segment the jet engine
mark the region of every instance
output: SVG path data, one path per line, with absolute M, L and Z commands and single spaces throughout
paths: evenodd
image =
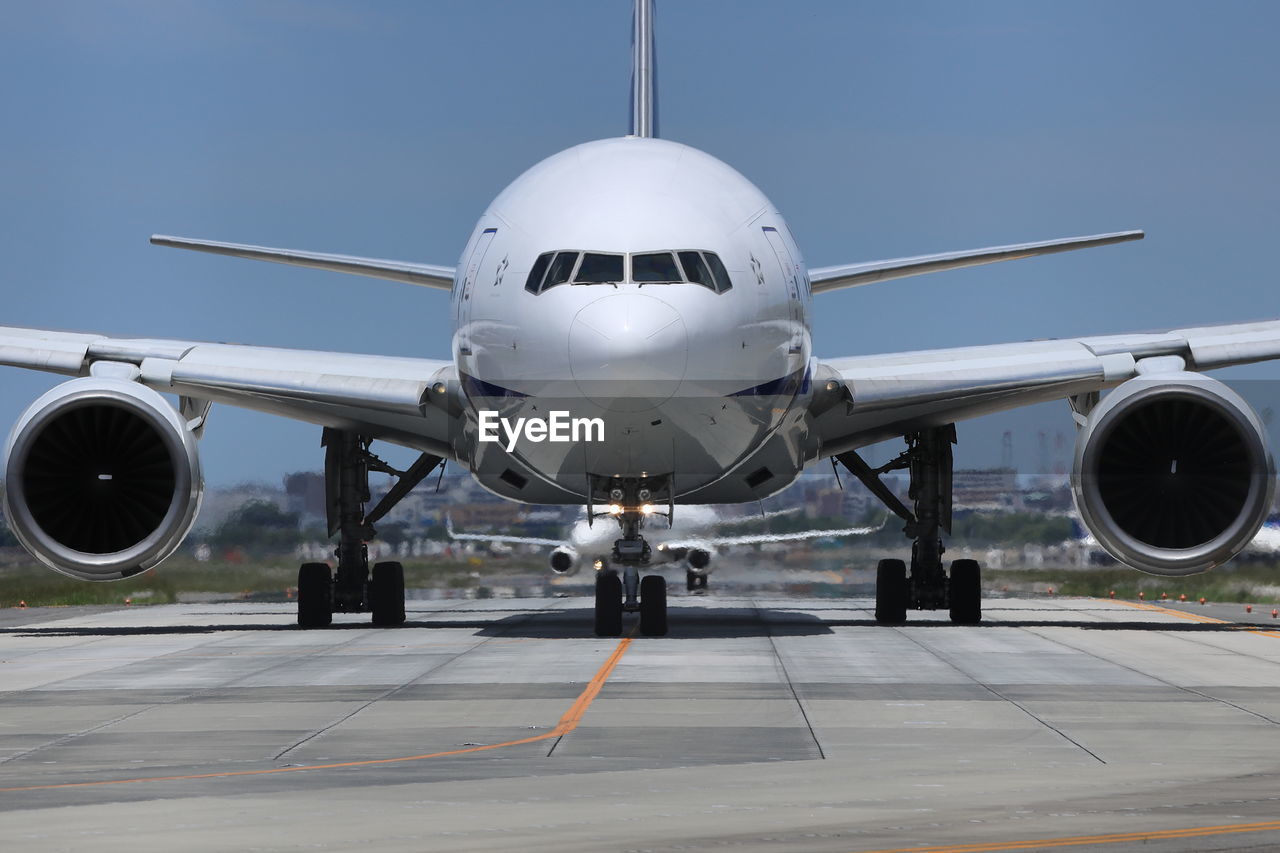
M 709 575 L 711 571 L 710 566 L 712 553 L 706 549 L 693 547 L 688 550 L 685 557 L 689 570 L 701 575 Z
M 576 574 L 580 566 L 579 556 L 575 550 L 566 546 L 561 546 L 554 549 L 549 556 L 549 566 L 552 572 L 564 576 Z
M 1230 388 L 1212 378 L 1180 371 L 1139 376 L 1120 385 L 1091 411 L 1078 437 L 1072 475 L 1072 489 L 1081 517 L 1102 546 L 1120 562 L 1156 575 L 1179 576 L 1208 570 L 1234 557 L 1254 538 L 1268 514 L 1275 485 L 1275 470 L 1264 427 L 1252 408 Z
M 38 399 L 19 418 L 7 442 L 5 513 L 14 534 L 30 552 L 55 571 L 81 580 L 106 581 L 127 578 L 158 564 L 179 546 L 194 522 L 203 491 L 196 439 L 178 413 L 159 393 L 130 380 L 88 376 L 63 383 Z

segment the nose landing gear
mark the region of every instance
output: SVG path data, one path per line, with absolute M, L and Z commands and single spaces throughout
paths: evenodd
M 652 493 L 647 482 L 642 480 L 618 484 L 615 480 L 610 496 L 615 505 L 615 514 L 623 536 L 615 541 L 609 563 L 597 573 L 595 592 L 595 633 L 599 636 L 618 636 L 622 631 L 622 612 L 639 612 L 639 631 L 646 636 L 665 636 L 668 630 L 665 578 L 659 575 L 641 576 L 641 571 L 650 564 L 651 547 L 640 532 L 652 508 L 647 512 L 642 509 Z M 618 567 L 623 571 L 619 578 Z

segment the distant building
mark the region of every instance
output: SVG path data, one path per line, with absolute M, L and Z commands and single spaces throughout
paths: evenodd
M 953 503 L 956 508 L 981 511 L 1009 511 L 1021 508 L 1021 495 L 1016 484 L 1016 471 L 1012 468 L 1002 468 L 956 470 L 953 475 Z
M 305 517 L 325 518 L 327 514 L 324 474 L 315 472 L 297 472 L 284 476 L 284 485 L 290 511 Z

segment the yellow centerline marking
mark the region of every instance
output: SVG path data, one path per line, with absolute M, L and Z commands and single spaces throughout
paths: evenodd
M 262 769 L 148 777 L 114 780 L 64 783 L 0 788 L 0 792 L 14 792 L 190 780 L 270 775 L 275 774 L 404 763 L 500 749 L 562 737 L 576 729 L 589 707 L 597 697 L 632 642 L 632 637 L 623 638 L 572 705 L 562 716 L 554 729 L 539 735 L 498 743 L 418 755 L 378 759 Z
M 1170 615 L 1186 620 L 1203 623 L 1233 625 L 1239 624 L 1231 621 L 1201 615 L 1144 602 L 1133 602 L 1116 599 L 1099 599 L 1105 601 L 1111 601 L 1115 603 L 1138 609 Z M 1275 638 L 1280 638 L 1280 632 L 1272 631 L 1251 626 L 1239 625 L 1238 630 L 1244 632 Z
M 1108 834 L 1037 839 L 1001 842 L 869 850 L 861 853 L 986 853 L 990 851 L 1007 851 L 1138 842 L 1269 831 L 1280 831 L 1280 821 L 1263 822 Z

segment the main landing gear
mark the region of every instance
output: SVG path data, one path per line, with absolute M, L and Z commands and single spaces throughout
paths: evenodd
M 666 579 L 659 575 L 641 576 L 641 570 L 649 565 L 652 550 L 640 531 L 648 514 L 641 509 L 650 501 L 651 484 L 642 480 L 610 481 L 609 498 L 618 510 L 616 514 L 623 537 L 615 540 L 610 559 L 605 567 L 597 572 L 595 590 L 594 625 L 596 636 L 607 637 L 620 636 L 622 629 L 623 612 L 639 612 L 639 632 L 646 636 L 664 636 L 668 633 Z M 623 570 L 620 577 L 617 568 Z
M 892 511 L 905 521 L 904 532 L 912 541 L 910 574 L 904 561 L 895 559 L 881 560 L 877 568 L 875 619 L 881 624 L 899 624 L 905 621 L 907 609 L 934 610 L 948 608 L 952 623 L 975 624 L 981 621 L 981 597 L 980 568 L 976 561 L 967 559 L 953 560 L 949 576 L 943 568 L 941 532 L 951 533 L 952 511 L 952 446 L 956 441 L 954 424 L 906 434 L 907 449 L 895 459 L 877 469 L 870 468 L 854 450 L 835 457 L 861 481 Z M 910 473 L 909 497 L 914 503 L 914 510 L 908 509 L 879 478 L 882 473 L 904 468 Z
M 403 567 L 397 562 L 378 562 L 370 570 L 367 543 L 376 534 L 373 524 L 384 516 L 430 472 L 442 462 L 441 458 L 424 452 L 410 469 L 403 472 L 395 470 L 369 451 L 370 439 L 351 432 L 325 428 L 322 443 L 326 450 L 326 496 L 329 536 L 338 535 L 335 572 L 325 563 L 309 563 L 301 565 L 298 582 L 298 624 L 305 629 L 329 626 L 334 612 L 370 612 L 374 626 L 391 627 L 403 624 L 406 617 Z M 372 510 L 365 512 L 365 506 L 370 499 L 368 476 L 370 470 L 398 475 L 397 483 Z

